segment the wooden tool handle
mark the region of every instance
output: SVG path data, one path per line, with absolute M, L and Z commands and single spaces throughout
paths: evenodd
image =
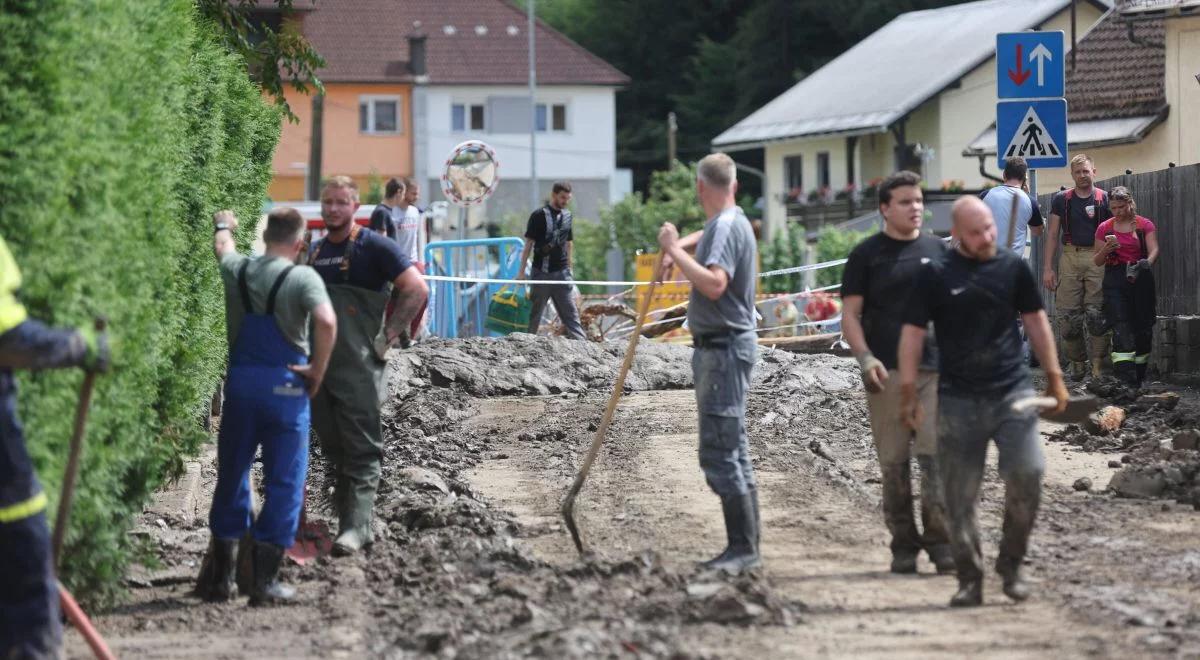
M 1058 407 L 1058 402 L 1054 397 L 1039 396 L 1035 397 L 1030 397 L 1018 400 L 1011 405 L 1014 412 L 1022 413 L 1032 409 L 1043 410 L 1050 410 Z

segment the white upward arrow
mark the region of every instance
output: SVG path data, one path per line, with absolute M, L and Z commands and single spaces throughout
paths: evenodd
M 1039 87 L 1044 86 L 1044 65 L 1046 61 L 1052 61 L 1053 57 L 1052 53 L 1046 48 L 1044 44 L 1039 43 L 1029 55 L 1029 61 L 1033 63 L 1036 59 L 1037 69 L 1037 78 Z

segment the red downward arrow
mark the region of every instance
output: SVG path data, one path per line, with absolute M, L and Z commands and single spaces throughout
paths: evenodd
M 1021 86 L 1032 74 L 1032 70 L 1027 70 L 1023 69 L 1023 48 L 1021 44 L 1017 44 L 1016 49 L 1016 71 L 1008 70 L 1008 76 L 1016 85 Z

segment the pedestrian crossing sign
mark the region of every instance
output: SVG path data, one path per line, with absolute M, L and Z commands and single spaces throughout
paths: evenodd
M 1035 101 L 1024 100 L 1014 101 L 1002 101 L 997 104 L 997 158 L 1002 166 L 1006 159 L 1016 156 L 1024 157 L 1031 169 L 1066 167 L 1068 160 L 1067 145 L 1067 104 L 1065 98 Z

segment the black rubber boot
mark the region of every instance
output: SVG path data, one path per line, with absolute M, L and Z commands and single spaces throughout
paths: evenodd
M 752 494 L 748 494 L 722 497 L 722 507 L 727 534 L 727 548 L 719 556 L 700 565 L 702 569 L 726 572 L 734 575 L 762 565 L 756 548 L 757 531 L 755 525 L 753 499 Z
M 226 540 L 213 538 L 203 560 L 195 591 L 198 596 L 207 602 L 227 602 L 237 594 L 237 586 L 235 582 L 235 566 L 239 543 L 235 540 Z
M 948 515 L 945 505 L 943 488 L 935 456 L 918 455 L 917 459 L 921 473 L 920 477 L 921 487 L 920 500 L 922 527 L 921 543 L 938 573 L 942 575 L 953 574 L 957 571 L 950 543 Z
M 881 466 L 883 507 L 886 525 L 893 536 L 890 545 L 893 557 L 890 568 L 892 573 L 907 574 L 917 573 L 917 557 L 922 547 L 913 512 L 913 502 L 911 478 L 911 464 L 907 462 Z
M 236 581 L 239 592 L 243 594 L 250 594 L 253 588 L 253 548 L 255 543 L 251 532 L 247 531 L 238 545 L 236 556 Z
M 281 547 L 265 543 L 255 542 L 253 549 L 253 585 L 250 595 L 249 604 L 253 606 L 283 603 L 290 601 L 295 597 L 295 590 L 291 587 L 278 581 L 278 574 L 285 550 Z
M 983 583 L 982 578 L 969 580 L 960 580 L 958 590 L 951 599 L 949 605 L 952 607 L 970 607 L 982 605 L 983 599 Z

